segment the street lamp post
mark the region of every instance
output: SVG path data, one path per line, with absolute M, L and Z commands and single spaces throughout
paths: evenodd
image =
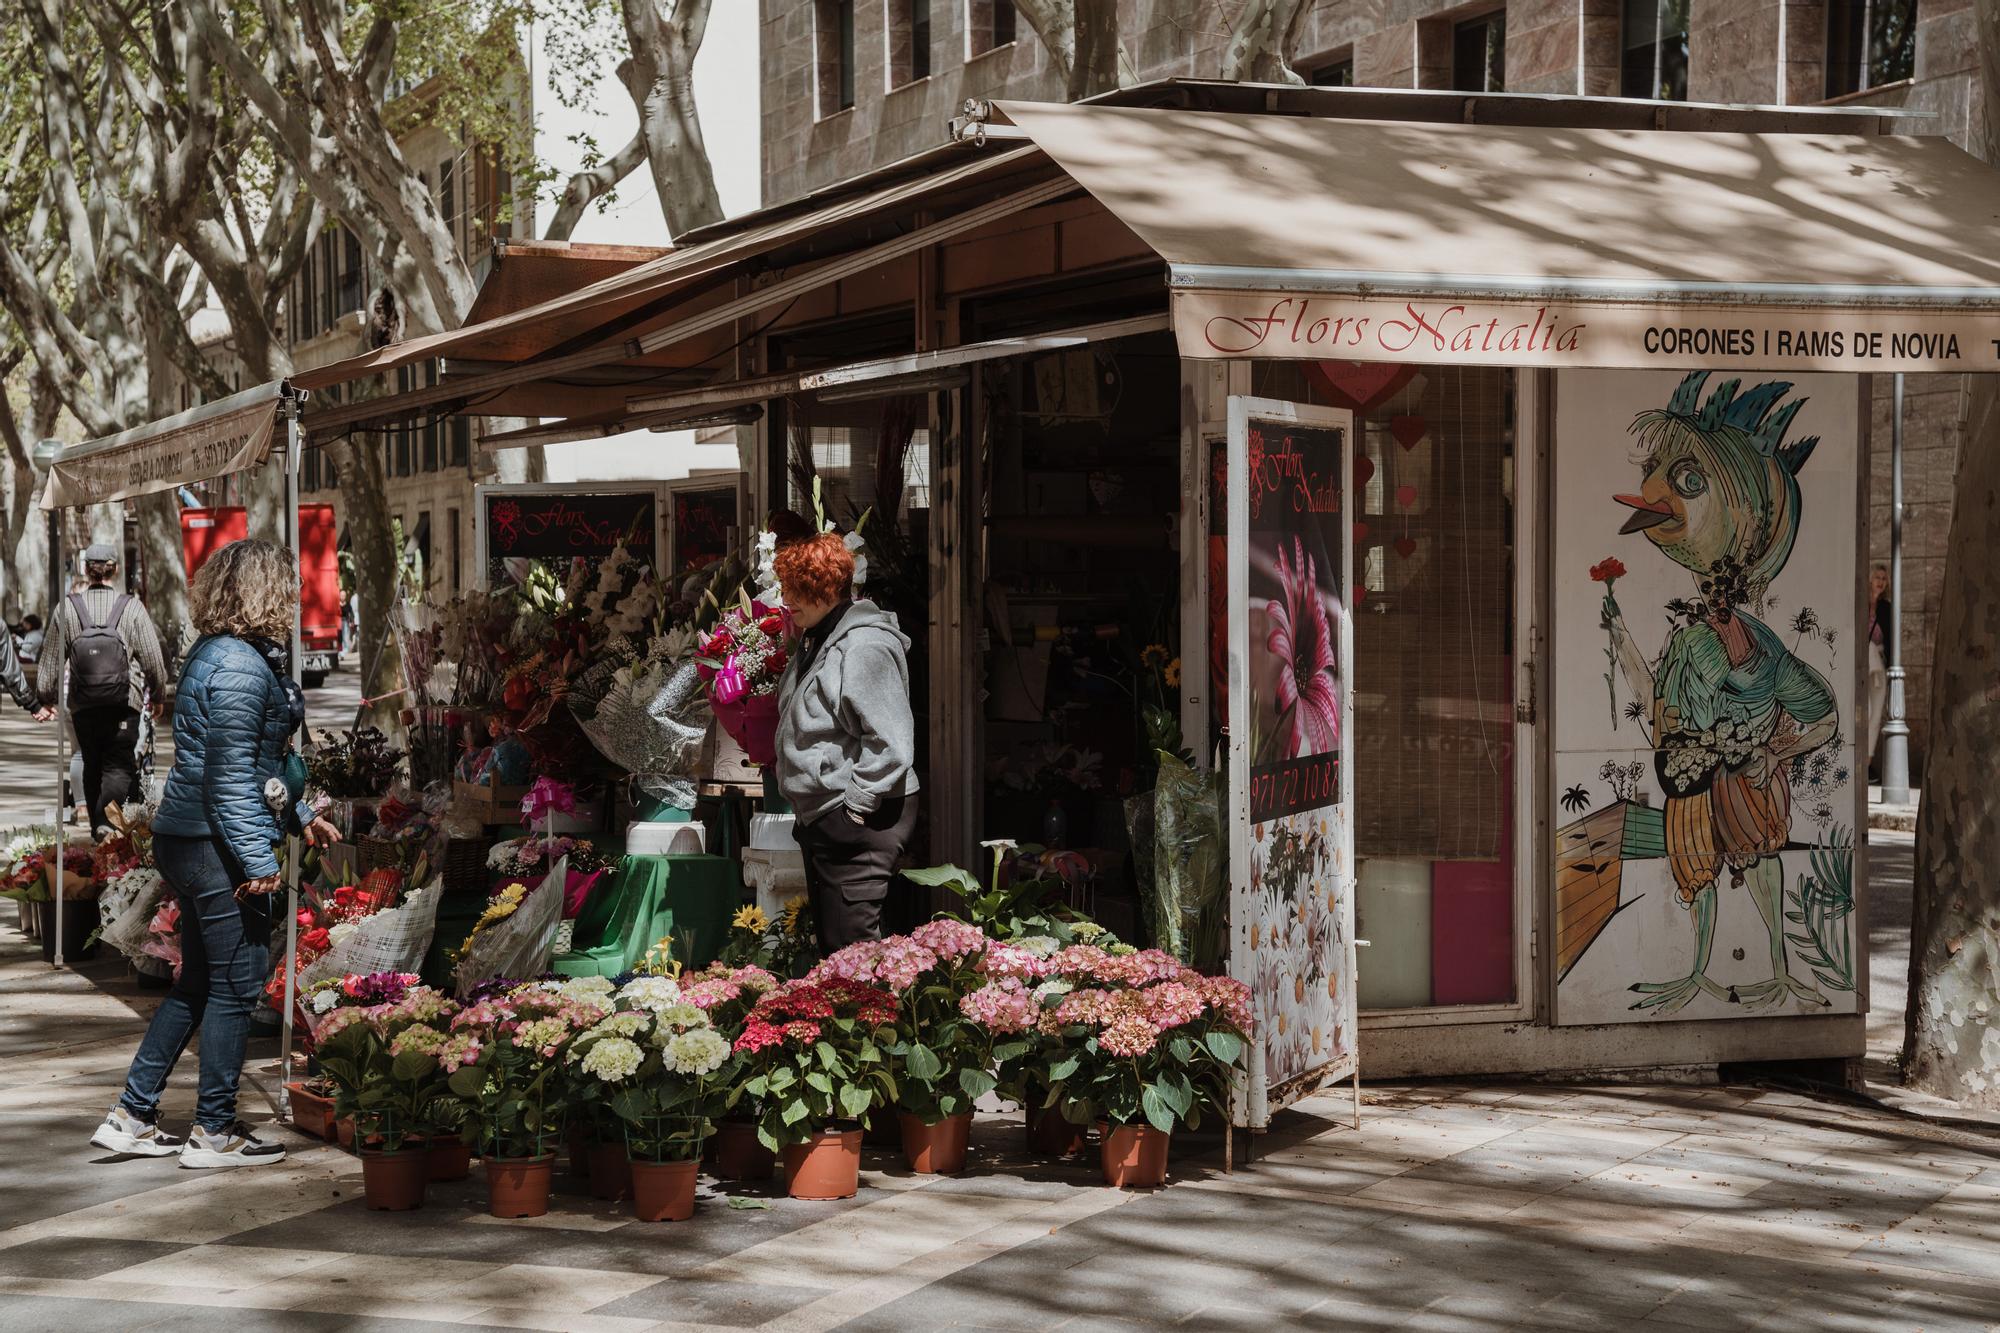
M 1905 717 L 1906 701 L 1901 628 L 1904 617 L 1902 539 L 1904 514 L 1903 483 L 1904 375 L 1894 375 L 1891 444 L 1890 593 L 1892 612 L 1887 630 L 1887 686 L 1886 715 L 1882 731 L 1881 793 L 1883 804 L 1902 805 L 1910 801 L 1910 783 L 1908 746 L 1909 728 Z

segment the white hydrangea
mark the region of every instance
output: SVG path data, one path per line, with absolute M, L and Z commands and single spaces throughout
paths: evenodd
M 657 1012 L 680 1002 L 681 993 L 677 983 L 670 978 L 658 976 L 640 976 L 633 979 L 617 992 L 618 1002 L 632 1007 Z
M 581 1062 L 582 1069 L 606 1083 L 618 1083 L 635 1075 L 644 1060 L 643 1053 L 635 1043 L 625 1038 L 609 1037 L 595 1043 Z
M 585 976 L 554 983 L 553 989 L 563 998 L 588 1003 L 607 1003 L 616 990 L 609 978 L 598 976 Z
M 592 1032 L 608 1037 L 631 1038 L 644 1035 L 653 1024 L 646 1015 L 633 1012 L 621 1012 L 614 1014 L 596 1025 Z
M 337 989 L 329 987 L 315 992 L 312 996 L 310 1003 L 312 1012 L 317 1015 L 323 1015 L 338 1006 L 340 997 Z
M 711 1028 L 697 1028 L 674 1036 L 662 1049 L 662 1062 L 669 1071 L 680 1074 L 702 1076 L 712 1073 L 727 1060 L 730 1050 L 729 1042 Z
M 657 1010 L 656 1016 L 663 1041 L 674 1032 L 711 1025 L 708 1014 L 699 1007 L 685 1003 L 675 1003 Z

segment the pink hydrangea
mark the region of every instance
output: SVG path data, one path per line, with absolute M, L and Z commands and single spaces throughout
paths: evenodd
M 1199 1020 L 1207 1006 L 1202 989 L 1184 982 L 1169 981 L 1139 991 L 1141 1014 L 1156 1030 L 1163 1031 Z
M 440 1067 L 448 1074 L 467 1066 L 477 1063 L 484 1051 L 484 1044 L 477 1033 L 460 1031 L 449 1036 L 437 1052 Z
M 900 995 L 912 987 L 923 973 L 936 966 L 940 959 L 934 951 L 917 944 L 910 936 L 891 936 L 880 940 L 859 942 L 842 949 L 825 959 L 808 974 L 808 980 L 817 983 L 836 980 L 862 985 L 880 986 Z
M 1051 974 L 1054 969 L 1054 959 L 1014 943 L 995 941 L 988 945 L 979 963 L 980 970 L 990 977 L 1038 980 Z
M 976 926 L 950 918 L 943 918 L 925 923 L 912 930 L 910 938 L 916 945 L 944 959 L 959 959 L 984 950 L 988 944 L 988 937 Z
M 354 1007 L 336 1008 L 322 1018 L 314 1030 L 315 1042 L 323 1043 L 338 1033 L 356 1024 L 371 1021 L 368 1009 Z
M 1253 1022 L 1250 992 L 1245 984 L 1233 978 L 1221 976 L 1204 976 L 1194 979 L 1192 983 L 1200 988 L 1207 1004 L 1220 1013 L 1233 1026 L 1246 1035 L 1251 1031 Z
M 959 1003 L 960 1013 L 994 1033 L 1004 1034 L 1023 1032 L 1034 1027 L 1041 1016 L 1042 1006 L 1032 991 L 1018 978 L 1006 977 L 991 982 L 963 996 Z

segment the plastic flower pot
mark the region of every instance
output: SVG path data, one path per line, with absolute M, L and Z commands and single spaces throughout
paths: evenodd
M 721 1180 L 747 1182 L 769 1180 L 775 1172 L 775 1155 L 758 1140 L 756 1125 L 748 1121 L 726 1120 L 719 1123 L 712 1141 L 714 1174 Z
M 302 1081 L 286 1084 L 290 1094 L 293 1128 L 327 1141 L 334 1140 L 336 1133 L 332 1099 L 308 1090 Z
M 471 1148 L 460 1134 L 433 1136 L 428 1147 L 428 1179 L 433 1182 L 459 1181 L 468 1178 L 470 1172 Z
M 680 1221 L 689 1219 L 694 1213 L 699 1160 L 659 1162 L 628 1159 L 633 1212 L 639 1221 Z
M 335 1122 L 335 1139 L 340 1147 L 351 1150 L 354 1148 L 356 1131 L 355 1123 L 352 1117 L 338 1117 Z
M 1058 1109 L 1028 1107 L 1027 1112 L 1027 1139 L 1030 1152 L 1043 1157 L 1066 1158 L 1082 1152 L 1087 1144 L 1085 1128 L 1066 1119 Z
M 1148 1125 L 1111 1125 L 1104 1135 L 1100 1151 L 1103 1176 L 1108 1185 L 1123 1188 L 1151 1188 L 1163 1185 L 1166 1175 L 1170 1135 Z
M 783 1155 L 787 1191 L 791 1197 L 804 1200 L 832 1200 L 852 1197 L 857 1193 L 862 1133 L 859 1129 L 818 1131 L 807 1142 L 787 1145 Z
M 519 1218 L 541 1216 L 547 1213 L 554 1158 L 552 1153 L 532 1158 L 487 1158 L 485 1163 L 489 1198 L 489 1214 L 499 1218 Z
M 599 1200 L 616 1201 L 633 1197 L 633 1177 L 628 1168 L 628 1157 L 623 1145 L 615 1143 L 592 1142 L 586 1153 L 588 1177 L 591 1195 Z
M 426 1145 L 389 1152 L 369 1150 L 361 1152 L 366 1208 L 381 1211 L 408 1211 L 422 1206 L 429 1172 L 429 1153 Z
M 950 1116 L 933 1123 L 927 1123 L 922 1117 L 906 1112 L 899 1115 L 904 1155 L 911 1169 L 918 1174 L 955 1175 L 964 1170 L 972 1117 L 969 1112 Z

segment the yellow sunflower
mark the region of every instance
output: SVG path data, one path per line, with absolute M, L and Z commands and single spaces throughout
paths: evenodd
M 761 935 L 769 928 L 769 922 L 767 916 L 759 906 L 752 904 L 744 907 L 735 914 L 731 924 L 734 929 Z

